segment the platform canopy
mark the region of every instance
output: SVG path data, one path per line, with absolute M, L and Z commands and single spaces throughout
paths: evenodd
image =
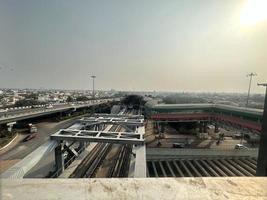
M 140 117 L 141 118 L 136 118 L 120 117 L 106 116 L 102 117 L 98 116 L 100 117 L 85 117 L 79 120 L 82 124 L 87 125 L 105 124 L 119 125 L 132 126 L 143 126 L 144 122 L 144 119 Z
M 129 132 L 123 132 L 103 131 L 80 130 L 66 129 L 61 129 L 61 130 L 55 133 L 50 136 L 51 140 L 64 141 L 79 141 L 90 142 L 111 143 L 128 144 L 132 144 L 143 145 L 144 143 L 143 133 Z

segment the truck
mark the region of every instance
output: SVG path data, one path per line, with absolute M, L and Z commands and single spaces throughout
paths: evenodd
M 31 124 L 27 125 L 29 126 L 28 132 L 31 133 L 25 137 L 23 141 L 26 142 L 36 137 L 37 135 L 37 127 L 35 125 Z
M 37 133 L 37 127 L 35 125 L 31 124 L 29 124 L 29 127 L 28 132 L 31 133 Z

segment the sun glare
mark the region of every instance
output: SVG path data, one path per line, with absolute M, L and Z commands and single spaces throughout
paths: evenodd
M 257 23 L 262 21 L 267 20 L 267 0 L 247 0 L 246 4 L 244 6 L 241 16 L 241 24 L 246 25 L 253 25 Z

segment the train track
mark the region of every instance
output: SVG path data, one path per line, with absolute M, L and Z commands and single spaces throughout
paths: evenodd
M 124 145 L 119 149 L 119 153 L 116 156 L 115 162 L 114 163 L 110 168 L 108 172 L 108 176 L 106 177 L 127 177 L 130 161 L 130 154 L 132 150 L 132 147 L 129 145 Z
M 126 177 L 128 173 L 129 165 L 130 161 L 131 145 L 104 144 L 97 144 L 76 169 L 70 176 L 70 178 L 90 178 L 102 176 L 107 177 Z M 123 131 L 123 128 L 117 125 L 113 125 L 108 131 Z M 102 162 L 110 163 L 108 167 L 101 168 Z M 132 114 L 134 111 L 127 111 L 122 114 Z M 99 168 L 103 169 L 102 170 L 102 175 L 98 175 Z
M 97 170 L 112 147 L 112 144 L 97 144 L 76 169 L 70 176 L 70 178 L 89 178 L 94 176 Z M 111 131 L 115 131 L 117 127 L 118 126 L 113 126 L 108 130 Z

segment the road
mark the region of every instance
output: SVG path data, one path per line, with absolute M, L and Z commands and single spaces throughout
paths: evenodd
M 50 135 L 60 129 L 69 127 L 70 126 L 76 121 L 76 118 L 58 122 L 43 122 L 36 124 L 36 125 L 38 129 L 38 133 L 37 137 L 31 140 L 26 142 L 22 142 L 22 141 L 26 135 L 20 134 L 14 142 L 14 144 L 12 144 L 8 147 L 0 152 L 0 173 L 1 173 L 22 159 L 33 151 L 48 140 Z
M 98 100 L 75 103 L 69 104 L 63 103 L 59 104 L 55 104 L 50 107 L 30 108 L 21 107 L 14 109 L 14 108 L 6 110 L 0 110 L 0 124 L 4 124 L 18 120 L 26 119 L 35 117 L 43 115 L 55 113 L 65 111 L 71 109 L 81 108 L 90 106 L 94 105 L 98 105 L 109 101 L 117 101 L 120 99 L 118 98 L 111 98 L 107 99 L 98 99 Z
M 7 111 L 0 111 L 0 119 L 1 117 L 3 118 L 5 117 L 18 115 L 25 114 L 32 112 L 36 112 L 45 111 L 47 110 L 48 111 L 53 109 L 66 108 L 72 107 L 70 105 L 66 104 L 59 104 L 57 105 L 53 105 L 53 107 L 49 108 L 44 107 L 36 108 L 31 108 L 15 109 L 12 110 L 10 109 Z
M 67 104 L 62 104 L 64 105 L 55 105 L 52 107 L 48 108 L 44 107 L 38 108 L 32 108 L 20 109 L 4 111 L 0 111 L 0 124 L 5 124 L 9 122 L 13 122 L 13 121 L 25 119 L 32 118 L 44 115 L 49 114 L 55 113 L 68 110 L 71 109 L 73 109 L 89 106 L 94 104 L 75 104 L 71 105 Z M 98 103 L 93 103 L 96 104 L 100 104 Z

